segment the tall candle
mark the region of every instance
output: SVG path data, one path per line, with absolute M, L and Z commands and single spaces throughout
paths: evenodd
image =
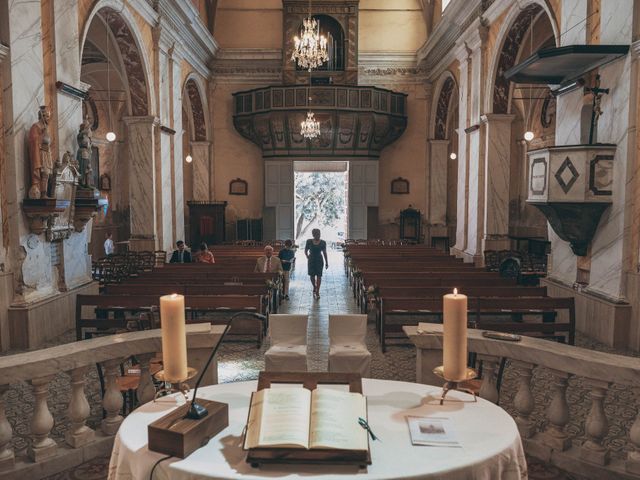
M 177 383 L 187 378 L 187 360 L 186 337 L 185 316 L 184 295 L 172 294 L 160 297 L 161 335 L 162 340 L 163 366 L 166 382 Z
M 463 380 L 466 375 L 467 361 L 467 295 L 458 294 L 456 288 L 452 294 L 446 294 L 443 299 L 443 361 L 444 375 L 446 380 L 457 381 Z

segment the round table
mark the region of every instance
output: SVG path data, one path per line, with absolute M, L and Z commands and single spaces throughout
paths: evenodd
M 223 384 L 200 388 L 198 397 L 227 403 L 229 407 L 229 425 L 206 445 L 184 459 L 170 458 L 159 463 L 153 474 L 153 480 L 254 479 L 285 477 L 289 479 L 335 479 L 350 475 L 370 479 L 444 479 L 521 480 L 527 478 L 527 467 L 519 434 L 513 419 L 501 408 L 480 398 L 474 403 L 471 396 L 455 391 L 449 393 L 443 406 L 438 405 L 441 387 L 394 381 L 363 379 L 363 392 L 367 396 L 369 424 L 381 441 L 370 441 L 372 463 L 365 470 L 354 466 L 288 465 L 267 465 L 255 469 L 245 462 L 246 453 L 242 448 L 242 432 L 246 423 L 250 396 L 257 387 L 256 381 Z M 109 470 L 109 480 L 149 479 L 153 465 L 165 455 L 149 451 L 147 447 L 147 425 L 166 414 L 185 400 L 179 396 L 169 396 L 141 406 L 124 420 L 115 439 Z M 406 419 L 407 415 L 449 417 L 454 426 L 461 448 L 412 446 Z

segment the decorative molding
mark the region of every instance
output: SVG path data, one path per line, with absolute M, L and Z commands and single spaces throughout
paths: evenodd
M 209 66 L 219 49 L 217 42 L 202 22 L 197 11 L 191 2 L 177 2 L 169 0 L 159 0 L 156 7 L 158 16 L 155 26 L 160 28 L 160 40 L 163 48 L 168 49 L 173 46 L 178 50 L 174 53 L 187 60 L 201 76 L 207 77 L 211 74 Z M 188 45 L 189 49 L 182 46 Z
M 439 76 L 442 72 L 454 59 L 455 45 L 461 36 L 474 21 L 478 19 L 483 10 L 483 3 L 486 8 L 488 2 L 481 0 L 454 0 L 446 9 L 441 19 L 425 43 L 417 50 L 417 58 L 419 66 L 429 73 L 429 79 L 433 80 Z
M 360 80 L 360 84 L 374 84 L 380 81 L 387 81 L 392 77 L 400 77 L 393 79 L 405 81 L 410 80 L 421 83 L 425 82 L 426 73 L 423 69 L 417 66 L 416 54 L 412 52 L 376 51 L 367 51 L 358 53 L 358 67 Z
M 281 83 L 283 74 L 282 63 L 282 49 L 221 49 L 212 64 L 211 71 L 215 82 L 224 83 L 257 84 L 264 83 L 268 84 Z

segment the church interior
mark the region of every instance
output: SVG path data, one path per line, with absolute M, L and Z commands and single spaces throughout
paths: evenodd
M 640 1 L 627 0 L 0 0 L 0 479 L 82 480 L 295 478 L 464 479 L 640 480 L 640 23 Z M 306 407 L 299 395 L 311 391 Z

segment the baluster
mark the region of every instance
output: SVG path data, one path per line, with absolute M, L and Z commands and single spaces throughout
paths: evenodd
M 568 373 L 550 369 L 550 372 L 553 377 L 553 392 L 551 401 L 547 409 L 547 417 L 550 423 L 544 433 L 547 444 L 553 449 L 561 451 L 567 450 L 571 445 L 571 440 L 564 431 L 564 426 L 568 423 L 569 417 L 569 408 L 566 399 L 566 392 L 569 375 Z
M 2 385 L 0 388 L 0 470 L 11 469 L 15 464 L 15 457 L 12 447 L 11 449 L 12 428 L 6 416 L 6 412 L 3 398 L 5 393 L 9 389 L 9 385 Z
M 499 368 L 500 357 L 479 354 L 477 357 L 479 361 L 482 361 L 482 381 L 479 393 L 480 397 L 493 403 L 497 404 L 499 399 L 499 393 L 497 387 L 497 375 Z
M 101 429 L 107 435 L 115 435 L 123 418 L 120 414 L 123 404 L 123 397 L 118 387 L 117 380 L 119 373 L 119 366 L 122 361 L 121 359 L 113 359 L 103 363 L 105 383 L 105 391 L 103 401 L 103 407 L 106 412 L 106 417 L 102 420 Z
M 140 354 L 136 356 L 140 365 L 140 379 L 136 394 L 139 404 L 144 404 L 154 399 L 155 395 L 155 390 L 150 371 L 150 361 L 155 355 L 155 353 L 146 353 L 144 354 Z
M 519 431 L 522 438 L 529 438 L 533 436 L 534 432 L 534 425 L 530 418 L 530 416 L 534 409 L 534 398 L 531 391 L 531 381 L 534 365 L 530 363 L 512 360 L 511 365 L 518 373 L 518 388 L 514 400 L 514 406 L 517 413 L 515 419 Z
M 629 432 L 629 438 L 630 442 L 634 447 L 634 449 L 628 453 L 625 467 L 627 472 L 640 475 L 640 409 L 639 409 L 635 420 Z
M 602 465 L 606 465 L 609 461 L 609 450 L 601 444 L 607 434 L 609 427 L 604 408 L 603 403 L 609 384 L 608 382 L 592 379 L 585 379 L 585 385 L 591 388 L 590 396 L 592 401 L 591 408 L 585 420 L 585 432 L 588 438 L 581 447 L 580 456 L 585 460 Z
M 48 436 L 54 424 L 54 419 L 49 410 L 47 402 L 48 390 L 48 385 L 55 375 L 48 376 L 30 380 L 30 382 L 34 389 L 35 403 L 33 416 L 31 422 L 31 430 L 32 442 L 27 451 L 28 457 L 35 462 L 39 462 L 56 454 L 57 448 L 57 443 Z
M 71 423 L 70 429 L 66 432 L 65 437 L 67 444 L 74 448 L 78 448 L 94 440 L 95 433 L 91 428 L 85 425 L 85 422 L 90 413 L 90 407 L 84 391 L 85 377 L 88 367 L 84 366 L 70 371 L 71 381 L 71 398 L 68 409 L 68 413 Z

